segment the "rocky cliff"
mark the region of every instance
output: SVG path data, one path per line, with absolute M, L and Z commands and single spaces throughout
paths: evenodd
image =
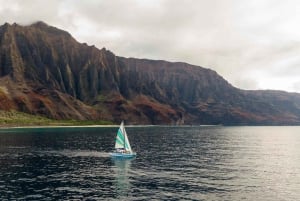
M 41 22 L 37 22 L 29 26 L 11 25 L 7 23 L 0 27 L 0 110 L 17 110 L 33 114 L 37 114 L 57 119 L 103 119 L 118 122 L 123 119 L 132 124 L 300 124 L 300 95 L 277 91 L 246 91 L 235 88 L 214 71 L 204 68 L 183 63 L 118 57 L 104 48 L 100 50 L 95 47 L 79 43 L 68 33 Z

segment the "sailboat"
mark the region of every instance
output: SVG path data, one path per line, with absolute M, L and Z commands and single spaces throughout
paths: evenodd
M 115 142 L 115 151 L 110 154 L 112 157 L 125 158 L 132 158 L 136 156 L 136 153 L 132 151 L 127 135 L 124 125 L 124 122 L 122 121 L 120 126 L 118 130 Z

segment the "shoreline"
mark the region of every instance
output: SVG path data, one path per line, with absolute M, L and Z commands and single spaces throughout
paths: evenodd
M 33 128 L 83 128 L 92 127 L 90 128 L 97 127 L 117 127 L 120 125 L 23 125 L 19 126 L 13 125 L 0 125 L 0 130 L 3 129 L 10 129 Z
M 47 128 L 108 128 L 112 128 L 119 127 L 119 124 L 96 124 L 76 125 L 69 125 L 65 124 L 65 126 L 62 122 L 62 124 L 53 124 L 37 125 L 27 124 L 22 125 L 12 124 L 0 124 L 0 130 L 15 129 L 35 129 L 42 128 L 40 129 Z M 292 127 L 297 126 L 295 127 L 300 126 L 300 125 L 221 125 L 223 124 L 215 125 L 131 125 L 129 124 L 125 126 L 128 127 L 238 127 L 242 126 L 249 127 L 273 126 L 278 127 L 287 126 Z
M 119 127 L 119 124 L 106 124 L 100 125 L 102 124 L 96 125 L 97 124 L 91 125 L 93 124 L 89 125 L 57 125 L 53 124 L 55 125 L 0 125 L 0 130 L 11 129 L 24 129 L 29 128 L 27 129 L 42 128 L 98 128 L 103 128 L 108 127 L 106 128 L 113 127 L 111 128 L 118 127 Z M 221 125 L 126 125 L 126 127 L 212 127 L 219 126 Z

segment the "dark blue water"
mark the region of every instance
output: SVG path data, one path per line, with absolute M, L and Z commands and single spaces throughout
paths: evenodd
M 115 134 L 118 128 L 64 128 L 0 129 L 0 200 L 273 200 L 300 200 L 300 127 L 128 127 L 127 131 L 133 148 L 138 154 L 134 160 L 112 160 L 108 153 L 113 149 Z

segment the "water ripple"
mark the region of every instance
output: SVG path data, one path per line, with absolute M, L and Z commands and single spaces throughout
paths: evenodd
M 111 150 L 114 142 L 115 128 L 72 129 L 58 132 L 50 129 L 45 132 L 30 133 L 26 132 L 8 133 L 0 132 L 0 200 L 6 200 L 255 200 L 298 200 L 300 196 L 298 189 L 300 188 L 300 149 L 300 127 L 151 127 L 128 127 L 133 148 L 139 153 L 135 160 L 112 160 L 108 154 Z

